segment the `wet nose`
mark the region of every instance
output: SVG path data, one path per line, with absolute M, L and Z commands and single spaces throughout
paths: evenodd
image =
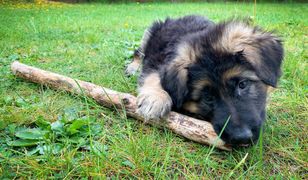
M 252 143 L 253 134 L 251 130 L 248 128 L 244 128 L 242 129 L 238 129 L 233 135 L 232 137 L 231 135 L 231 143 L 234 144 L 248 144 Z

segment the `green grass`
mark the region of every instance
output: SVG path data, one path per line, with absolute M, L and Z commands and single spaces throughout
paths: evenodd
M 40 6 L 28 4 L 0 5 L 0 178 L 44 179 L 49 178 L 71 179 L 84 177 L 103 178 L 155 178 L 162 179 L 177 178 L 194 179 L 199 178 L 210 179 L 217 178 L 248 179 L 282 179 L 289 178 L 296 179 L 307 178 L 308 166 L 308 105 L 307 101 L 308 89 L 307 46 L 308 4 L 257 4 L 255 23 L 269 30 L 275 30 L 284 39 L 285 55 L 282 78 L 278 89 L 273 92 L 269 101 L 266 127 L 260 142 L 254 147 L 237 149 L 232 152 L 226 152 L 215 149 L 189 141 L 177 136 L 166 129 L 160 130 L 125 117 L 124 113 L 97 106 L 91 99 L 71 95 L 65 92 L 56 91 L 43 86 L 27 82 L 12 75 L 10 71 L 10 63 L 15 60 L 44 69 L 56 72 L 117 90 L 136 94 L 136 77 L 126 78 L 123 73 L 125 62 L 131 54 L 133 48 L 138 44 L 144 30 L 153 20 L 162 19 L 168 16 L 175 17 L 195 13 L 205 15 L 217 22 L 233 16 L 253 16 L 253 4 L 227 3 L 200 3 L 170 4 L 166 3 L 152 4 L 133 4 L 92 4 Z M 34 146 L 26 146 L 20 143 L 34 143 Z

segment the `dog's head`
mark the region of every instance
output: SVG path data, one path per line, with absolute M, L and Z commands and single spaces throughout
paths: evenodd
M 172 67 L 167 74 L 171 75 L 170 85 L 176 88 L 175 94 L 172 95 L 174 102 L 178 107 L 203 118 L 210 119 L 217 134 L 221 132 L 228 119 L 228 123 L 222 134 L 222 139 L 231 144 L 250 144 L 258 139 L 260 130 L 265 117 L 265 112 L 267 92 L 269 87 L 276 87 L 281 72 L 280 68 L 283 57 L 283 50 L 281 42 L 277 37 L 256 27 L 252 27 L 242 22 L 231 21 L 219 24 L 209 31 L 194 35 L 186 40 L 178 49 L 178 60 L 174 61 Z M 176 85 L 172 85 L 172 80 L 174 81 L 175 73 L 178 80 Z

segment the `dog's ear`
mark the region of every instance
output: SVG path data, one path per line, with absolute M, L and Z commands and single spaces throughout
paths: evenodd
M 162 84 L 165 90 L 168 92 L 172 99 L 174 107 L 176 107 L 178 110 L 182 106 L 188 93 L 187 82 L 187 70 L 186 68 L 182 69 L 176 69 L 182 67 L 174 67 L 172 68 L 167 68 L 163 75 L 163 80 Z
M 165 90 L 167 90 L 173 101 L 173 105 L 178 109 L 181 108 L 188 94 L 188 89 L 187 85 L 188 77 L 188 70 L 189 66 L 195 62 L 197 57 L 200 52 L 199 52 L 189 44 L 185 42 L 178 45 L 176 55 L 170 60 L 171 62 L 167 65 L 166 65 L 164 69 L 161 73 L 163 81 L 162 84 Z
M 282 44 L 280 39 L 269 32 L 264 31 L 257 27 L 252 27 L 245 23 L 233 21 L 231 21 L 219 25 L 218 27 L 223 36 L 217 41 L 217 42 L 214 46 L 217 50 L 231 53 L 236 54 L 239 52 L 243 55 L 248 62 L 252 65 L 260 79 L 266 84 L 275 87 L 279 78 L 281 74 L 281 65 L 283 58 L 283 49 Z
M 256 72 L 256 73 L 259 77 L 264 83 L 273 87 L 276 87 L 277 83 L 278 80 L 281 75 L 281 65 L 283 58 L 283 50 L 281 41 L 276 37 L 269 33 L 263 33 L 253 38 L 254 43 L 247 45 L 247 50 L 243 49 L 244 51 L 244 55 L 245 55 L 247 59 L 252 65 Z M 248 46 L 253 46 L 253 48 L 252 48 Z

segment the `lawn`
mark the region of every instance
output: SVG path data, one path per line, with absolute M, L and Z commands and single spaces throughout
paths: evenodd
M 198 178 L 209 179 L 217 178 L 250 179 L 284 178 L 303 179 L 308 178 L 308 61 L 307 44 L 308 20 L 308 4 L 258 4 L 254 18 L 254 4 L 228 3 L 171 3 L 145 4 L 133 3 L 131 4 L 54 4 L 50 5 L 18 4 L 0 4 L 0 178 L 42 179 L 49 178 L 69 179 L 87 177 L 100 178 L 108 178 L 176 179 L 181 178 L 194 179 Z M 189 141 L 172 133 L 166 129 L 158 129 L 141 123 L 126 117 L 124 112 L 112 110 L 96 105 L 91 99 L 54 90 L 14 77 L 10 71 L 10 64 L 15 60 L 31 65 L 121 91 L 136 94 L 136 77 L 124 77 L 124 65 L 132 54 L 133 49 L 137 46 L 145 28 L 150 25 L 153 20 L 162 19 L 168 16 L 177 17 L 188 14 L 198 14 L 205 15 L 216 22 L 235 16 L 252 17 L 254 22 L 268 30 L 274 30 L 284 39 L 285 55 L 283 67 L 283 74 L 278 87 L 271 95 L 268 106 L 268 114 L 263 136 L 256 146 L 245 148 L 240 148 L 228 153 Z

